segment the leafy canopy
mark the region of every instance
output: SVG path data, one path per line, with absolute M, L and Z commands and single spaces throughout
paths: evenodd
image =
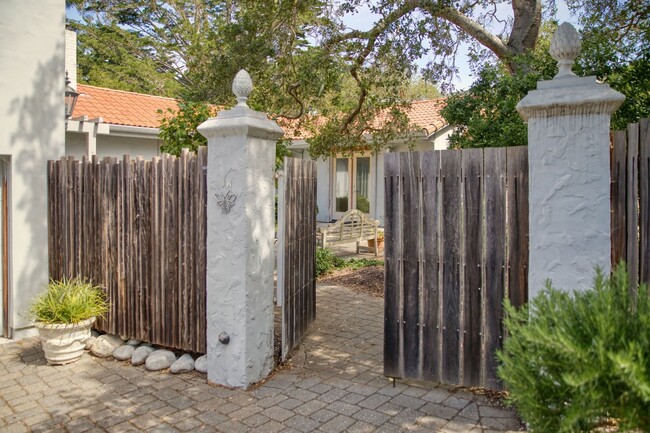
M 457 73 L 456 54 L 463 45 L 469 48 L 471 66 L 478 74 L 478 89 L 494 95 L 484 105 L 471 109 L 458 106 L 450 111 L 467 113 L 468 124 L 458 123 L 462 129 L 471 125 L 478 145 L 496 142 L 513 145 L 525 136 L 511 111 L 515 98 L 508 88 L 520 93 L 533 81 L 528 72 L 544 77 L 545 70 L 536 70 L 534 64 L 543 15 L 553 17 L 553 1 L 544 6 L 541 0 L 520 0 L 508 2 L 497 0 L 411 0 L 407 1 L 317 0 L 284 1 L 268 0 L 109 0 L 67 0 L 80 19 L 68 21 L 82 32 L 80 63 L 85 64 L 82 76 L 87 83 L 174 96 L 190 101 L 230 106 L 233 102 L 230 90 L 231 79 L 241 67 L 250 71 L 256 87 L 249 102 L 254 109 L 270 113 L 277 119 L 291 119 L 297 128 L 315 132 L 310 144 L 312 157 L 352 151 L 361 147 L 377 151 L 396 138 L 409 139 L 409 123 L 403 112 L 417 95 L 407 92 L 417 75 L 448 92 L 450 79 Z M 639 1 L 569 0 L 569 5 L 582 21 L 585 35 L 591 31 L 604 41 L 617 40 L 630 49 L 613 48 L 617 61 L 604 54 L 601 64 L 610 68 L 602 73 L 613 86 L 617 82 L 638 98 L 628 106 L 633 114 L 648 106 L 646 92 L 634 92 L 647 82 L 647 58 L 635 54 L 647 51 L 647 5 Z M 350 29 L 345 18 L 365 10 L 373 12 L 375 21 L 367 29 Z M 476 110 L 492 113 L 505 128 L 491 132 L 481 122 Z M 428 58 L 427 66 L 421 71 L 416 60 Z M 605 9 L 612 19 L 600 17 Z M 511 10 L 499 5 L 510 3 Z
M 450 139 L 451 147 L 462 148 L 523 145 L 527 144 L 527 128 L 514 107 L 530 91 L 536 88 L 537 81 L 551 79 L 557 71 L 555 62 L 548 53 L 550 40 L 557 24 L 550 22 L 543 25 L 536 47 L 525 54 L 517 56 L 514 61 L 521 65 L 511 73 L 502 62 L 482 66 L 477 79 L 467 91 L 453 95 L 448 100 L 448 106 L 441 112 L 449 124 L 457 127 Z M 633 2 L 623 2 L 611 11 L 614 23 L 622 20 L 626 23 L 624 29 L 603 21 L 602 15 L 594 10 L 576 9 L 584 26 L 581 31 L 582 49 L 573 71 L 580 76 L 593 75 L 627 97 L 621 108 L 613 113 L 611 124 L 613 129 L 625 129 L 627 124 L 650 115 L 650 43 L 647 34 L 650 11 L 630 9 Z M 585 8 L 581 2 L 577 7 Z
M 483 55 L 482 46 L 503 58 L 510 53 L 522 52 L 534 45 L 541 17 L 541 0 L 524 0 L 515 2 L 513 26 L 501 26 L 492 34 L 488 25 L 499 21 L 489 1 L 452 3 L 445 0 L 436 1 L 382 2 L 307 0 L 283 3 L 272 0 L 178 0 L 160 1 L 110 0 L 68 0 L 67 5 L 77 12 L 76 28 L 88 34 L 94 33 L 108 41 L 113 39 L 115 51 L 127 53 L 134 58 L 110 61 L 111 52 L 93 47 L 90 39 L 80 38 L 87 49 L 82 50 L 80 62 L 89 64 L 83 75 L 89 84 L 117 86 L 109 78 L 122 76 L 132 78 L 129 90 L 152 92 L 151 83 L 160 91 L 194 101 L 225 105 L 231 104 L 230 83 L 237 70 L 245 67 L 253 76 L 256 87 L 250 101 L 252 107 L 281 118 L 299 119 L 300 127 L 315 129 L 319 133 L 312 143 L 313 156 L 352 150 L 361 146 L 377 150 L 408 131 L 409 125 L 403 111 L 411 99 L 403 90 L 416 75 L 415 59 L 429 55 L 431 61 L 424 76 L 430 84 L 455 74 L 455 66 L 446 60 L 453 59 L 459 44 L 470 41 L 477 59 Z M 366 6 L 379 17 L 369 31 L 350 30 L 344 23 L 343 17 L 357 12 Z M 325 116 L 327 125 L 315 125 L 314 115 Z M 137 69 L 146 72 L 138 81 L 129 73 Z M 167 80 L 172 75 L 181 88 L 176 88 Z M 385 121 L 378 124 L 376 119 L 381 116 Z

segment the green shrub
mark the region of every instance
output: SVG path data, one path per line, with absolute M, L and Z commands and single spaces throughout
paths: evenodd
M 510 392 L 509 399 L 529 426 L 531 432 L 575 432 L 590 431 L 610 418 L 616 419 L 621 431 L 633 430 L 650 431 L 650 300 L 647 286 L 640 287 L 636 296 L 631 294 L 625 266 L 620 264 L 611 278 L 606 278 L 597 269 L 593 290 L 569 293 L 554 289 L 550 285 L 526 307 L 516 310 L 506 300 L 506 313 L 505 326 L 509 334 L 498 356 L 501 362 L 498 372 Z
M 321 248 L 317 248 L 316 255 L 316 276 L 318 277 L 327 273 L 337 268 L 342 267 L 344 261 L 338 257 L 335 256 L 330 250 Z
M 384 262 L 382 260 L 362 258 L 358 259 L 353 258 L 344 262 L 344 267 L 349 268 L 356 270 L 364 267 L 373 266 L 383 266 Z
M 65 324 L 76 323 L 94 317 L 101 316 L 107 311 L 109 306 L 102 288 L 79 278 L 65 279 L 59 281 L 51 280 L 47 287 L 46 291 L 34 299 L 30 312 L 33 321 L 51 324 Z

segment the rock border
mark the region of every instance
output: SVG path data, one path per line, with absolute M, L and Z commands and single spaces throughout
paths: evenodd
M 181 374 L 196 371 L 203 374 L 207 374 L 207 355 L 201 355 L 195 358 L 190 353 L 181 351 L 178 357 L 176 351 L 137 340 L 125 338 L 110 334 L 99 334 L 96 330 L 92 330 L 92 335 L 85 343 L 85 349 L 95 356 L 103 358 L 113 357 L 113 359 L 123 362 L 129 362 L 134 366 L 144 365 L 148 371 L 159 371 L 168 370 L 174 374 Z M 125 356 L 128 352 L 131 356 Z

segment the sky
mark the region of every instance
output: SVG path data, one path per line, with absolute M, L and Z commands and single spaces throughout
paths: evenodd
M 467 46 L 460 50 L 456 62 L 459 70 L 458 77 L 453 80 L 454 87 L 458 90 L 467 89 L 472 83 L 474 79 L 469 68 L 469 63 L 467 55 Z M 346 16 L 343 21 L 350 29 L 361 30 L 366 30 L 370 29 L 380 16 L 371 13 L 367 6 L 363 6 L 357 14 Z M 556 0 L 557 12 L 556 18 L 560 24 L 566 21 L 577 27 L 575 18 L 571 16 L 564 0 Z M 512 10 L 509 3 L 501 3 L 498 8 L 498 16 L 501 18 L 512 17 Z M 417 63 L 421 67 L 425 66 L 428 59 L 424 58 Z

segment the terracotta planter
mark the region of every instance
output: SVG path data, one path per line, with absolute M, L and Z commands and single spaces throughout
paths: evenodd
M 35 325 L 39 332 L 40 338 L 46 359 L 49 364 L 56 365 L 60 365 L 74 362 L 80 358 L 84 351 L 85 342 L 91 335 L 91 327 L 97 318 L 93 317 L 92 318 L 73 324 L 47 324 L 37 322 Z
M 368 247 L 370 248 L 374 248 L 375 244 L 375 240 L 374 239 L 370 239 L 366 242 L 368 242 Z M 378 249 L 379 249 L 383 248 L 384 239 L 377 241 L 377 245 Z

